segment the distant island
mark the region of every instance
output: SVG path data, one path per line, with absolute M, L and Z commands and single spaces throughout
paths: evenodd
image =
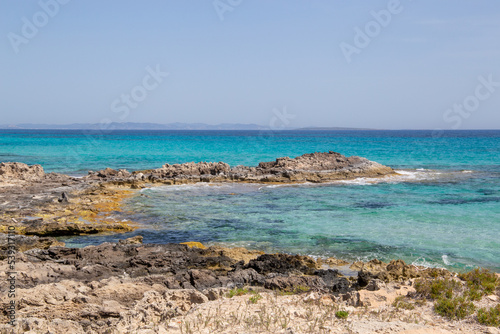
M 0 125 L 0 129 L 53 130 L 278 130 L 322 131 L 341 130 L 372 130 L 374 129 L 339 127 L 314 127 L 294 128 L 272 129 L 272 128 L 256 124 L 226 123 L 218 124 L 214 125 L 202 123 L 179 123 L 181 122 L 163 124 L 153 123 L 118 122 L 112 122 L 108 124 L 94 123 L 51 124 L 45 124 L 25 123 L 5 125 Z

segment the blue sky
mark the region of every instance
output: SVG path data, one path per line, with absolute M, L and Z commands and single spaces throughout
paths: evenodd
M 231 0 L 201 1 L 104 1 L 50 0 L 32 1 L 0 0 L 0 50 L 2 57 L 0 64 L 0 124 L 19 123 L 59 123 L 115 121 L 168 123 L 172 122 L 237 123 L 255 123 L 274 127 L 329 126 L 401 129 L 421 128 L 464 129 L 500 128 L 500 1 L 418 0 L 363 1 Z M 275 124 L 276 114 L 286 113 L 281 124 Z

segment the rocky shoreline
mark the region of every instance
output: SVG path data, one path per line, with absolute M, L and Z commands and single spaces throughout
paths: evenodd
M 134 221 L 117 221 L 116 212 L 126 215 L 120 203 L 143 187 L 202 182 L 247 182 L 270 183 L 322 182 L 359 177 L 374 177 L 396 174 L 391 168 L 359 157 L 345 157 L 335 152 L 306 154 L 295 159 L 283 158 L 261 163 L 257 167 L 231 166 L 224 163 L 189 163 L 163 166 L 157 169 L 131 172 L 124 170 L 105 169 L 80 178 L 44 172 L 42 167 L 15 163 L 0 163 L 0 231 L 6 234 L 0 234 L 0 281 L 9 283 L 0 285 L 0 333 L 288 333 L 499 333 L 495 309 L 500 314 L 500 276 L 483 270 L 462 276 L 443 269 L 417 267 L 396 259 L 387 264 L 380 261 L 348 263 L 334 258 L 320 259 L 288 254 L 270 254 L 238 248 L 206 247 L 196 242 L 181 244 L 143 244 L 140 236 L 118 242 L 80 248 L 66 248 L 55 236 L 131 231 L 139 227 Z M 446 311 L 440 312 L 440 303 L 446 303 Z M 9 325 L 14 309 L 15 325 Z M 347 267 L 353 275 L 343 275 Z
M 350 268 L 358 273 L 354 276 L 343 276 L 334 264 L 345 264 L 333 258 L 316 260 L 306 256 L 282 254 L 266 254 L 241 248 L 205 247 L 198 243 L 176 244 L 143 244 L 140 236 L 116 242 L 82 248 L 52 247 L 48 249 L 33 249 L 16 254 L 15 273 L 11 275 L 7 259 L 0 262 L 0 280 L 5 282 L 15 276 L 16 326 L 9 325 L 9 302 L 6 286 L 2 284 L 0 302 L 3 311 L 0 315 L 0 332 L 5 333 L 194 333 L 405 333 L 498 333 L 497 329 L 479 324 L 472 313 L 459 320 L 446 318 L 435 314 L 431 300 L 424 298 L 423 282 L 452 282 L 457 286 L 467 287 L 468 279 L 442 269 L 416 267 L 397 260 L 386 263 L 376 260 L 351 264 Z M 494 288 L 476 301 L 477 306 L 494 308 L 498 303 L 500 277 L 492 275 L 497 279 Z M 264 312 L 268 320 L 262 318 Z
M 287 157 L 279 158 L 272 162 L 262 162 L 256 167 L 236 166 L 231 168 L 228 164 L 221 162 L 216 163 L 208 162 L 176 164 L 165 164 L 161 168 L 142 171 L 113 170 L 109 168 L 99 171 L 89 171 L 88 175 L 79 178 L 55 173 L 45 173 L 40 165 L 29 166 L 21 163 L 0 163 L 0 209 L 3 213 L 0 219 L 0 232 L 6 233 L 8 226 L 15 226 L 18 234 L 46 237 L 68 235 L 91 234 L 105 232 L 126 232 L 134 230 L 138 226 L 134 222 L 119 220 L 113 214 L 121 211 L 121 201 L 130 196 L 138 189 L 155 186 L 204 182 L 220 183 L 225 182 L 278 183 L 326 182 L 359 177 L 375 177 L 394 174 L 393 169 L 360 157 L 346 157 L 336 152 L 305 154 L 293 159 Z

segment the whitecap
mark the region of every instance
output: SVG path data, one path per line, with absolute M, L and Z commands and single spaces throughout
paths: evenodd
M 442 254 L 442 259 L 444 264 L 448 266 L 450 266 L 454 264 L 451 261 L 450 262 L 448 257 L 445 253 L 443 256 Z

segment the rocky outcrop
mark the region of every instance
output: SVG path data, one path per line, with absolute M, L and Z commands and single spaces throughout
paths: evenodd
M 377 260 L 353 265 L 361 269 L 357 279 L 342 276 L 337 270 L 317 268 L 322 264 L 309 257 L 284 254 L 258 254 L 251 251 L 233 250 L 220 247 L 203 248 L 177 244 L 142 244 L 142 238 L 137 236 L 118 243 L 109 243 L 81 248 L 50 247 L 46 249 L 34 249 L 16 254 L 16 307 L 17 327 L 10 327 L 1 324 L 7 324 L 7 312 L 0 313 L 0 331 L 10 328 L 26 331 L 60 333 L 109 333 L 113 327 L 118 333 L 155 332 L 150 324 L 159 324 L 170 330 L 171 320 L 201 310 L 200 306 L 229 297 L 229 289 L 240 288 L 272 294 L 272 299 L 265 306 L 275 305 L 280 291 L 283 295 L 299 297 L 310 312 L 313 305 L 353 307 L 387 307 L 398 297 L 404 297 L 414 290 L 411 283 L 399 282 L 414 276 L 408 265 L 401 261 L 396 261 L 386 264 Z M 7 285 L 1 285 L 0 290 L 0 307 L 6 311 L 10 301 L 6 294 Z M 0 265 L 0 280 L 8 282 L 9 268 L 8 260 L 1 260 Z M 245 297 L 247 305 L 252 305 L 252 296 L 263 296 L 251 294 Z M 416 270 L 426 270 L 412 266 Z M 236 306 L 231 312 L 239 310 Z
M 374 177 L 394 173 L 391 168 L 369 160 L 364 158 L 354 156 L 350 157 L 346 157 L 338 153 L 330 151 L 326 153 L 321 153 L 317 152 L 300 156 L 293 159 L 287 157 L 279 158 L 272 162 L 261 162 L 255 170 L 249 173 L 244 177 L 250 180 L 266 182 L 324 182 L 361 177 Z
M 230 172 L 230 167 L 228 164 L 221 162 L 216 163 L 210 162 L 203 162 L 197 163 L 189 162 L 191 163 L 177 164 L 171 165 L 167 164 L 163 165 L 162 168 L 154 170 L 151 175 L 161 178 L 167 178 L 186 177 L 217 176 L 227 176 Z
M 0 215 L 0 232 L 5 232 L 8 226 L 14 225 L 18 234 L 45 236 L 53 236 L 91 234 L 105 232 L 127 232 L 135 229 L 135 225 L 123 216 L 119 217 L 121 201 L 132 194 L 132 190 L 156 185 L 207 182 L 298 183 L 303 182 L 323 182 L 360 177 L 375 177 L 395 172 L 390 168 L 360 157 L 347 157 L 334 152 L 306 154 L 292 159 L 287 157 L 277 159 L 271 162 L 261 162 L 257 167 L 238 166 L 232 167 L 222 162 L 206 162 L 165 165 L 158 169 L 130 172 L 123 169 L 117 170 L 107 168 L 96 172 L 90 171 L 87 176 L 79 178 L 55 173 L 45 173 L 40 165 L 29 166 L 21 163 L 0 163 L 0 210 L 6 214 Z
M 283 157 L 271 162 L 260 162 L 257 167 L 237 166 L 231 168 L 227 163 L 202 162 L 196 163 L 192 162 L 180 164 L 166 164 L 160 168 L 152 170 L 135 172 L 131 174 L 124 170 L 119 171 L 108 169 L 97 172 L 89 172 L 88 178 L 105 180 L 117 184 L 130 184 L 140 188 L 140 182 L 157 182 L 169 184 L 174 184 L 196 182 L 259 182 L 265 183 L 324 182 L 362 177 L 375 177 L 394 173 L 393 169 L 375 162 L 357 156 L 347 157 L 331 151 L 323 153 L 318 152 L 304 155 L 295 158 Z
M 0 179 L 7 181 L 15 180 L 19 180 L 30 181 L 39 180 L 44 177 L 45 173 L 41 165 L 36 165 L 28 166 L 27 164 L 16 162 L 8 162 L 6 163 L 0 163 Z
M 389 282 L 396 281 L 402 281 L 415 278 L 425 277 L 450 277 L 451 273 L 445 269 L 435 268 L 425 268 L 413 265 L 409 265 L 401 260 L 393 260 L 389 263 L 385 263 L 377 259 L 374 259 L 366 263 L 360 262 L 356 262 L 351 265 L 351 269 L 358 270 L 358 283 L 360 287 L 367 287 L 367 289 L 372 289 L 372 286 L 377 284 L 377 281 Z
M 52 237 L 37 237 L 39 236 L 30 237 L 22 235 L 9 235 L 0 233 L 0 260 L 5 259 L 8 254 L 9 244 L 15 245 L 16 251 L 23 252 L 27 250 L 35 248 L 42 249 L 47 249 L 51 247 L 61 246 L 65 246 L 65 242 L 61 242 L 56 239 Z

